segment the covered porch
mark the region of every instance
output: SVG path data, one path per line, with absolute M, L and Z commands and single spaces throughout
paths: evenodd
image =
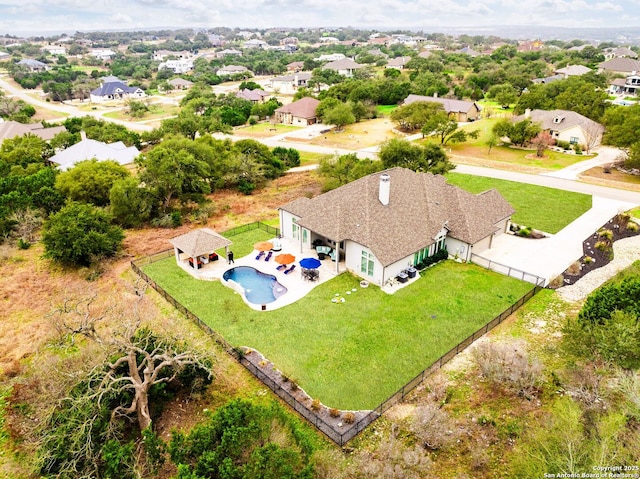
M 197 272 L 206 265 L 219 260 L 219 256 L 215 251 L 224 248 L 225 254 L 224 261 L 229 253 L 229 247 L 232 243 L 231 241 L 208 228 L 201 228 L 171 239 L 170 242 L 174 248 L 175 257 L 178 264 L 186 269 Z

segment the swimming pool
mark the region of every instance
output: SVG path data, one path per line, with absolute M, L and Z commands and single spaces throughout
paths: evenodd
M 246 266 L 239 266 L 230 269 L 224 272 L 223 277 L 224 281 L 232 281 L 240 285 L 247 301 L 253 304 L 267 304 L 273 302 L 287 292 L 287 288 L 278 282 L 275 276 L 263 273 L 252 267 Z

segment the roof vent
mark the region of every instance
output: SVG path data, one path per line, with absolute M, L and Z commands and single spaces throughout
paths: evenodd
M 390 176 L 385 173 L 380 175 L 379 190 L 379 201 L 385 206 L 389 204 L 390 194 Z

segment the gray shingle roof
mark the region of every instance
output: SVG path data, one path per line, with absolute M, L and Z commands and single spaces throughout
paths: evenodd
M 529 114 L 521 115 L 514 118 L 513 121 L 518 122 L 528 117 L 533 123 L 539 123 L 544 130 L 550 130 L 563 131 L 577 126 L 581 127 L 585 130 L 596 132 L 604 132 L 604 126 L 582 115 L 572 111 L 564 110 L 532 110 Z
M 340 60 L 334 61 L 326 64 L 321 68 L 325 69 L 329 69 L 338 71 L 341 70 L 345 70 L 358 69 L 363 68 L 363 66 L 348 58 L 345 58 Z
M 233 243 L 209 228 L 201 228 L 179 236 L 168 241 L 173 245 L 190 257 L 194 258 L 198 256 L 211 253 L 216 250 L 229 246 Z
M 434 102 L 442 104 L 447 113 L 467 113 L 475 105 L 479 112 L 482 108 L 473 102 L 461 100 L 427 96 L 411 94 L 404 100 L 403 105 L 406 105 L 417 102 Z
M 631 58 L 623 57 L 618 58 L 614 58 L 610 60 L 603 62 L 598 65 L 599 68 L 604 70 L 618 72 L 625 72 L 629 73 L 636 72 L 640 72 L 640 61 Z
M 387 266 L 434 243 L 434 239 L 444 226 L 448 228 L 450 237 L 472 244 L 494 233 L 498 222 L 512 215 L 515 210 L 495 189 L 475 195 L 447 183 L 444 177 L 415 172 L 404 168 L 395 168 L 384 171 L 390 176 L 390 195 L 389 204 L 385 206 L 379 200 L 380 172 L 370 175 L 314 198 L 300 198 L 280 208 L 299 217 L 297 224 L 335 241 L 351 240 L 369 248 L 383 265 Z
M 138 87 L 130 87 L 123 83 L 119 81 L 109 81 L 111 82 L 104 83 L 98 88 L 92 91 L 91 90 L 91 95 L 103 97 L 118 94 L 131 94 L 136 92 L 141 89 Z

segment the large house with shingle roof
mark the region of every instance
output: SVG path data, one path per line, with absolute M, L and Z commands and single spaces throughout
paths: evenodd
M 304 97 L 299 100 L 283 106 L 275 110 L 274 115 L 277 122 L 287 124 L 302 126 L 308 126 L 317 122 L 317 116 L 316 111 L 320 101 L 311 97 Z
M 344 58 L 344 59 L 333 61 L 324 65 L 322 68 L 337 71 L 340 75 L 348 77 L 352 77 L 355 71 L 364 67 L 356 62 L 348 58 Z
M 544 131 L 548 131 L 554 140 L 566 141 L 572 145 L 577 144 L 587 151 L 599 145 L 601 141 L 604 130 L 604 126 L 582 115 L 572 111 L 566 110 L 539 110 L 528 110 L 522 115 L 518 116 L 513 119 L 514 122 L 522 121 L 526 118 L 530 119 L 533 123 L 538 123 Z
M 335 249 L 336 269 L 342 260 L 347 269 L 370 282 L 381 285 L 411 265 L 416 265 L 444 248 L 453 256 L 469 262 L 472 253 L 478 253 L 492 246 L 493 238 L 507 231 L 514 208 L 494 189 L 475 195 L 448 183 L 443 176 L 417 172 L 399 167 L 366 176 L 341 187 L 313 198 L 302 197 L 279 208 L 281 236 L 299 242 L 302 250 L 320 242 Z
M 127 85 L 123 82 L 115 77 L 104 77 L 103 82 L 100 87 L 90 92 L 90 100 L 95 103 L 100 103 L 108 101 L 125 100 L 133 98 L 142 98 L 146 97 L 145 92 L 139 87 L 132 87 Z
M 624 57 L 617 57 L 610 60 L 598 64 L 598 73 L 606 72 L 615 73 L 623 75 L 632 75 L 640 73 L 640 61 L 632 58 Z
M 480 118 L 481 107 L 477 103 L 462 100 L 443 98 L 411 94 L 401 103 L 404 105 L 408 105 L 417 102 L 433 102 L 442 104 L 445 111 L 451 119 L 461 122 L 475 121 Z

